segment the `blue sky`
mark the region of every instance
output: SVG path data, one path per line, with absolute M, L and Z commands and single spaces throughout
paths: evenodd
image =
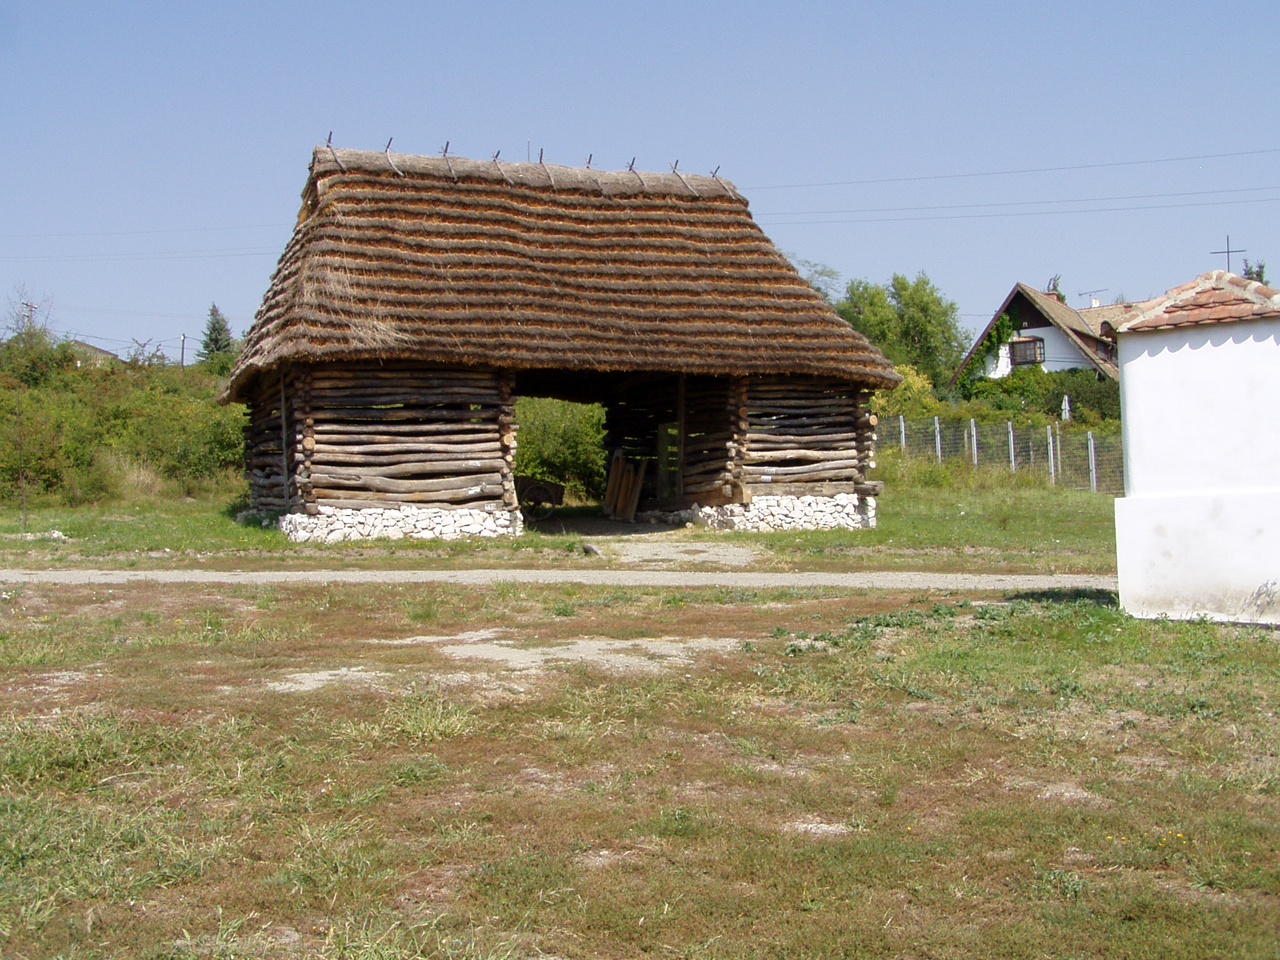
M 109 3 L 9 0 L 0 5 L 0 290 L 11 303 L 20 289 L 47 307 L 51 328 L 126 354 L 137 340 L 177 355 L 179 334 L 199 340 L 210 302 L 217 302 L 237 333 L 248 327 L 293 225 L 312 147 L 331 132 L 336 146 L 427 153 L 520 159 L 543 152 L 548 162 L 619 169 L 635 157 L 638 170 L 719 171 L 739 186 L 764 229 L 785 252 L 870 281 L 924 270 L 974 329 L 983 325 L 1017 280 L 1041 287 L 1056 273 L 1071 301 L 1147 298 L 1224 263 L 1225 237 L 1280 279 L 1280 138 L 1272 118 L 1280 83 L 1265 44 L 1277 21 L 1271 4 L 1043 3 L 644 3 L 221 2 Z

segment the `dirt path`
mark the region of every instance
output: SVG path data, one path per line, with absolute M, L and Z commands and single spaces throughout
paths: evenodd
M 327 583 L 451 583 L 482 586 L 499 582 L 558 583 L 616 586 L 786 588 L 822 587 L 850 589 L 953 591 L 1017 591 L 1086 589 L 1117 590 L 1115 575 L 968 574 L 921 572 L 797 573 L 769 573 L 738 570 L 706 571 L 627 570 L 615 569 L 592 570 L 498 569 L 446 570 L 325 570 L 297 571 L 127 570 L 95 569 L 59 570 L 0 569 L 0 583 L 103 584 L 151 583 L 164 584 L 199 583 L 240 584 Z

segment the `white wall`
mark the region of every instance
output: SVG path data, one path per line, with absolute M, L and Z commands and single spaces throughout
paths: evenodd
M 1120 335 L 1118 347 L 1121 382 L 1126 496 L 1139 496 L 1280 487 L 1280 320 L 1260 320 Z
M 1045 327 L 1027 328 L 1023 330 L 1023 336 L 1037 336 L 1043 338 L 1045 345 L 1045 360 L 1040 366 L 1047 372 L 1053 372 L 1084 367 L 1092 367 L 1091 361 L 1083 356 L 1077 346 L 1057 327 L 1047 326 Z
M 1135 616 L 1186 618 L 1200 616 L 1227 620 L 1280 624 L 1280 320 L 1261 320 L 1119 335 L 1119 347 L 1126 496 L 1116 501 L 1116 533 L 1121 606 Z
M 1092 368 L 1092 363 L 1085 357 L 1071 340 L 1055 326 L 1024 328 L 1019 335 L 1042 338 L 1045 346 L 1045 361 L 1040 365 L 1043 370 L 1050 372 L 1081 368 Z M 1011 362 L 1010 347 L 1008 343 L 1000 345 L 998 356 L 988 356 L 985 361 L 984 372 L 987 377 L 994 379 L 1002 378 L 1010 374 L 1014 368 Z
M 985 359 L 984 373 L 987 378 L 998 379 L 1007 376 L 1012 370 L 1009 343 L 1000 345 L 996 354 L 989 354 Z

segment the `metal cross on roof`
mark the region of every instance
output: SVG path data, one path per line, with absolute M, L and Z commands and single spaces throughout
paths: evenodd
M 1226 265 L 1227 272 L 1231 273 L 1231 262 L 1230 258 L 1232 253 L 1243 253 L 1248 251 L 1245 249 L 1233 249 L 1230 244 L 1230 238 L 1227 234 L 1226 250 L 1210 251 L 1211 255 L 1216 255 L 1225 254 L 1227 258 Z

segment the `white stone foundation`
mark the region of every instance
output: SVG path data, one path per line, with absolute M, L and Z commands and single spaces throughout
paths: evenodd
M 701 507 L 696 505 L 687 510 L 668 514 L 663 513 L 645 514 L 640 519 L 670 522 L 689 522 L 714 529 L 768 532 L 791 530 L 834 529 L 862 529 L 875 528 L 875 497 L 861 497 L 855 494 L 837 494 L 833 496 L 784 496 L 756 495 L 751 503 Z
M 383 509 L 346 509 L 320 506 L 317 514 L 287 514 L 279 518 L 279 527 L 292 542 L 331 543 L 369 539 L 460 539 L 466 537 L 518 536 L 523 530 L 523 520 L 519 510 L 444 509 L 403 504 Z

